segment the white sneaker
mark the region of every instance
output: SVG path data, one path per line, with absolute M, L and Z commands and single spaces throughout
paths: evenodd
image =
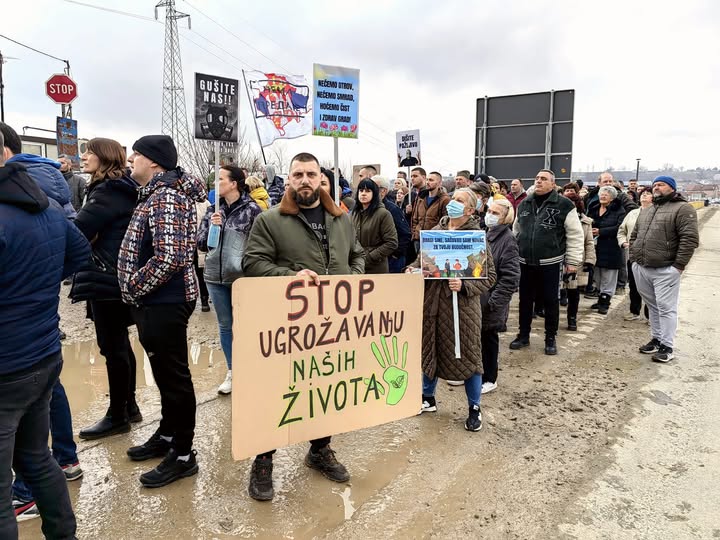
M 447 384 L 451 386 L 463 386 L 465 383 L 465 381 L 459 380 L 446 380 Z
M 221 384 L 218 388 L 218 393 L 224 395 L 230 394 L 232 390 L 232 371 L 228 370 L 225 380 Z
M 494 391 L 497 387 L 497 383 L 489 382 L 483 382 L 482 385 L 481 390 L 481 394 L 485 394 Z
M 638 315 L 631 313 L 627 315 L 624 318 L 625 321 L 634 321 L 641 320 L 642 318 L 642 316 L 638 314 Z

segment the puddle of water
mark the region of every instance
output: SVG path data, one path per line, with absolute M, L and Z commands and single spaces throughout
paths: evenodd
M 661 391 L 657 390 L 651 390 L 649 394 L 648 398 L 655 403 L 663 406 L 671 404 L 672 405 L 681 405 L 678 401 L 673 400 L 670 396 Z
M 72 413 L 81 414 L 100 401 L 103 408 L 107 405 L 108 385 L 105 359 L 100 353 L 96 341 L 83 341 L 62 346 L 64 363 L 61 379 L 68 395 Z M 224 371 L 224 359 L 222 352 L 194 342 L 189 348 L 188 360 L 197 394 L 216 384 L 221 371 Z M 136 336 L 131 338 L 131 343 L 137 362 L 137 371 L 136 384 L 139 402 L 142 395 L 142 389 L 156 387 L 149 359 Z

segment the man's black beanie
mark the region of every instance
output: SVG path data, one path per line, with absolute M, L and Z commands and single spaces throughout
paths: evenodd
M 132 147 L 133 151 L 143 155 L 166 170 L 171 170 L 177 168 L 177 150 L 171 137 L 166 135 L 149 135 L 142 137 L 136 141 Z

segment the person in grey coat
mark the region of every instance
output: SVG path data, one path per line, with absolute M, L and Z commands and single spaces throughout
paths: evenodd
M 58 160 L 60 164 L 60 170 L 68 184 L 70 192 L 70 202 L 77 213 L 83 205 L 86 190 L 86 180 L 80 175 L 76 174 L 73 170 L 71 157 L 65 154 L 61 154 Z
M 485 223 L 488 228 L 487 239 L 494 261 L 497 279 L 494 286 L 481 296 L 482 315 L 481 343 L 483 367 L 483 382 L 481 392 L 486 393 L 497 388 L 497 380 L 499 345 L 499 332 L 505 331 L 512 296 L 518 290 L 520 279 L 520 262 L 517 242 L 512 232 L 512 226 L 515 216 L 513 205 L 508 199 L 497 199 L 489 206 L 485 218 Z

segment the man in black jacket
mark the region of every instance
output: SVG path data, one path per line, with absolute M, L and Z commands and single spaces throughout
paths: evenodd
M 392 215 L 398 238 L 398 247 L 388 259 L 389 273 L 402 273 L 406 265 L 406 250 L 411 238 L 411 234 L 409 226 L 405 219 L 403 212 L 388 196 L 389 190 L 389 180 L 381 175 L 376 175 L 371 178 L 378 186 L 381 201 L 385 207 Z
M 559 195 L 556 190 L 554 172 L 543 168 L 536 176 L 533 193 L 520 203 L 513 229 L 518 241 L 521 267 L 520 291 L 520 321 L 519 334 L 510 344 L 510 349 L 518 349 L 528 346 L 531 327 L 534 301 L 539 291 L 544 300 L 545 322 L 545 354 L 557 355 L 556 336 L 559 324 L 559 285 L 563 263 L 564 273 L 571 274 L 577 272 L 577 267 L 582 264 L 584 251 L 584 233 L 574 205 L 570 200 Z

